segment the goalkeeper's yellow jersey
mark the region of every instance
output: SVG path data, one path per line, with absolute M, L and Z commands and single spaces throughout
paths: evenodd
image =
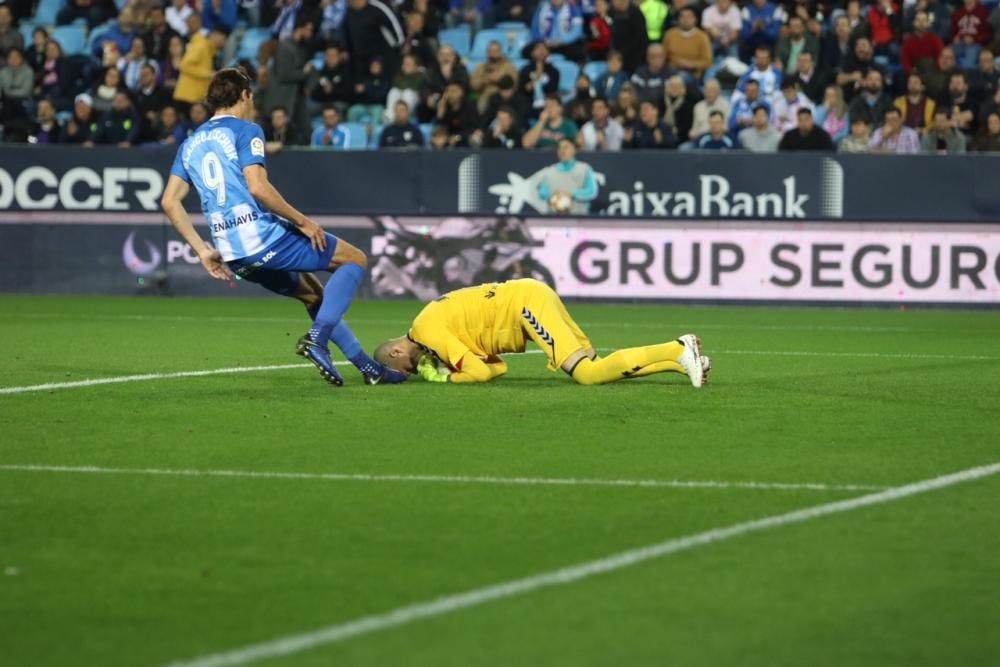
M 503 353 L 524 352 L 526 343 L 525 333 L 522 323 L 522 309 L 525 302 L 539 286 L 536 281 L 527 279 L 496 283 L 490 283 L 453 291 L 428 304 L 416 317 L 408 333 L 411 340 L 449 366 L 453 372 L 462 372 L 469 354 L 478 359 L 494 358 Z

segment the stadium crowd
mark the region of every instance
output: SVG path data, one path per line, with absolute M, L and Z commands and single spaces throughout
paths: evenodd
M 271 153 L 292 145 L 325 148 L 553 148 L 565 137 L 587 150 L 662 149 L 961 153 L 967 151 L 1000 151 L 1000 8 L 972 0 L 877 0 L 866 6 L 859 0 L 747 0 L 742 7 L 732 0 L 540 0 L 337 0 L 119 0 L 7 0 L 0 3 L 0 117 L 3 142 L 121 146 L 178 144 L 211 115 L 203 101 L 211 76 L 220 67 L 239 64 L 254 78 L 258 111 Z

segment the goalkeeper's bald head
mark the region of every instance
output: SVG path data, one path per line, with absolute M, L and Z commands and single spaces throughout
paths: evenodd
M 373 353 L 373 358 L 379 363 L 389 368 L 408 373 L 415 373 L 416 365 L 422 353 L 419 347 L 405 336 L 385 340 L 376 347 Z

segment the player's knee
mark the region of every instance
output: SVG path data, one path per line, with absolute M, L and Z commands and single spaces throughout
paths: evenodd
M 595 363 L 591 360 L 587 358 L 582 358 L 575 366 L 570 376 L 578 383 L 584 385 L 593 385 L 602 383 L 600 377 L 596 371 Z
M 368 269 L 368 259 L 366 253 L 354 246 L 346 243 L 341 242 L 337 249 L 332 262 L 338 266 L 349 263 L 360 265 L 364 269 Z

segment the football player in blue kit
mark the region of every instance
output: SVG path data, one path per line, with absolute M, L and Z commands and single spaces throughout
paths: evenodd
M 213 277 L 229 281 L 234 275 L 303 302 L 314 324 L 298 341 L 296 351 L 312 362 L 326 381 L 340 386 L 343 382 L 331 359 L 328 343 L 331 339 L 362 374 L 368 384 L 405 381 L 406 374 L 383 366 L 368 356 L 343 318 L 362 280 L 367 266 L 367 257 L 360 249 L 324 231 L 318 224 L 289 204 L 268 180 L 265 164 L 264 136 L 260 126 L 252 122 L 254 103 L 250 79 L 241 69 L 227 68 L 216 73 L 209 86 L 207 101 L 215 114 L 180 145 L 161 202 L 164 212 Z M 198 195 L 214 247 L 204 242 L 181 203 L 193 185 Z M 324 287 L 315 274 L 326 270 L 332 274 Z

